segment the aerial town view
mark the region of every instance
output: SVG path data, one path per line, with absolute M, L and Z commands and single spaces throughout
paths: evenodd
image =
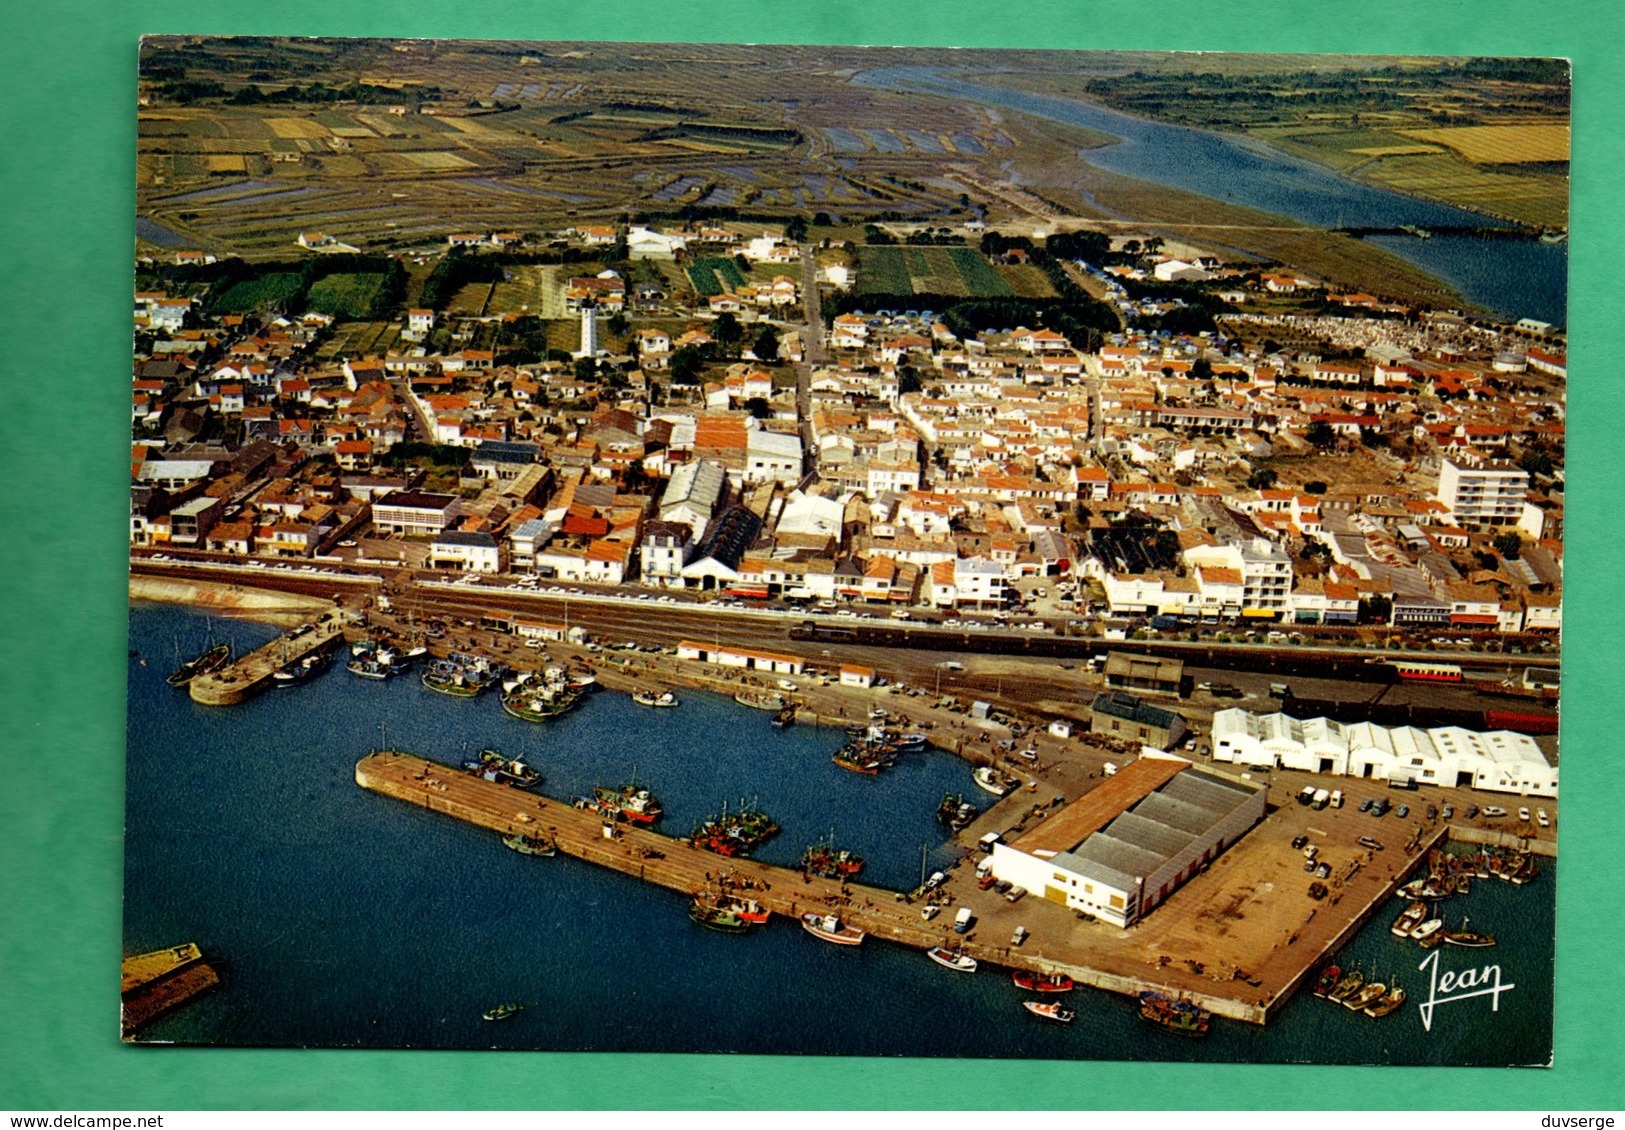
M 1551 1062 L 1564 486 L 1570 74 L 1559 60 L 161 36 L 142 42 L 138 91 L 123 1038 L 145 1043 L 1467 1065 Z

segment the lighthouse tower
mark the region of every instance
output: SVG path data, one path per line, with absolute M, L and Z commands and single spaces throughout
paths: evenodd
M 598 352 L 598 330 L 595 307 L 588 305 L 581 310 L 581 334 L 580 347 L 572 356 L 576 358 L 595 357 Z

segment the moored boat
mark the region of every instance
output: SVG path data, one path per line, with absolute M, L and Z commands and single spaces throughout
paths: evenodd
M 1387 991 L 1387 986 L 1384 982 L 1373 981 L 1365 983 L 1359 991 L 1342 1001 L 1343 1005 L 1352 1011 L 1361 1011 L 1383 998 Z
M 865 862 L 862 857 L 847 849 L 836 849 L 830 841 L 819 841 L 805 850 L 799 862 L 799 869 L 805 874 L 814 876 L 844 880 L 855 876 L 863 869 Z
M 1464 918 L 1461 930 L 1452 931 L 1448 930 L 1443 931 L 1442 939 L 1445 943 L 1467 948 L 1487 948 L 1497 944 L 1497 940 L 1494 935 L 1466 930 L 1468 920 Z
M 185 686 L 198 676 L 210 674 L 227 665 L 231 657 L 231 643 L 221 643 L 212 646 L 192 660 L 182 663 L 165 680 L 172 688 Z
M 1018 781 L 1002 773 L 992 766 L 982 766 L 973 771 L 973 779 L 978 787 L 998 797 L 1003 797 L 1019 785 Z
M 503 1002 L 482 1013 L 482 1019 L 488 1021 L 499 1021 L 508 1019 L 524 1009 L 523 1004 L 516 1002 Z
M 1407 908 L 1395 921 L 1389 930 L 1394 937 L 1407 938 L 1411 936 L 1413 930 L 1426 919 L 1428 912 L 1426 903 L 1418 901 L 1410 904 Z
M 1395 985 L 1379 1000 L 1367 1005 L 1363 1010 L 1366 1015 L 1373 1018 L 1379 1018 L 1388 1015 L 1402 1006 L 1406 999 L 1406 990 L 1401 986 Z
M 1012 974 L 1012 981 L 1016 986 L 1030 991 L 1042 993 L 1059 993 L 1071 991 L 1074 987 L 1074 982 L 1070 977 L 1063 974 L 1046 975 L 1023 970 L 1014 970 Z
M 520 834 L 502 837 L 502 843 L 512 850 L 521 854 L 547 858 L 557 855 L 557 847 L 553 842 L 543 838 Z
M 1434 918 L 1426 921 L 1417 926 L 1410 935 L 1412 939 L 1417 941 L 1430 949 L 1429 943 L 1437 944 L 1436 936 L 1443 930 L 1443 919 Z
M 604 815 L 641 824 L 652 824 L 663 816 L 663 807 L 658 799 L 648 789 L 639 787 L 631 782 L 615 788 L 598 786 L 593 789 L 593 806 Z
M 485 749 L 475 758 L 466 759 L 463 763 L 464 768 L 475 775 L 494 782 L 508 784 L 523 788 L 533 787 L 542 781 L 542 772 L 516 759 L 509 759 L 494 749 Z
M 718 932 L 737 934 L 748 932 L 754 925 L 730 908 L 723 907 L 696 899 L 689 907 L 689 917 L 699 925 Z
M 1329 999 L 1340 1003 L 1358 991 L 1363 985 L 1365 981 L 1364 973 L 1355 968 L 1343 976 L 1329 995 Z
M 776 729 L 786 729 L 794 725 L 797 712 L 796 707 L 792 704 L 788 704 L 778 710 L 770 721 L 770 725 Z
M 1057 1002 L 1023 1001 L 1023 1006 L 1028 1012 L 1041 1018 L 1063 1023 L 1070 1023 L 1076 1016 L 1075 1012 L 1065 1008 Z
M 1172 1000 L 1157 992 L 1147 991 L 1140 994 L 1139 1014 L 1144 1019 L 1157 1024 L 1165 1030 L 1180 1035 L 1190 1037 L 1205 1037 L 1210 1028 L 1210 1014 L 1191 1002 L 1180 1000 Z
M 843 923 L 836 914 L 821 914 L 810 912 L 801 915 L 801 923 L 804 930 L 822 940 L 836 944 L 851 946 L 860 945 L 866 936 L 864 931 L 856 927 Z
M 669 691 L 657 693 L 649 690 L 633 692 L 632 698 L 635 703 L 646 706 L 657 708 L 670 708 L 678 706 L 680 702 L 676 695 Z
M 945 947 L 937 946 L 927 951 L 927 956 L 936 963 L 953 971 L 965 973 L 975 973 L 978 964 L 975 959 L 956 950 L 950 950 Z
M 1317 997 L 1326 998 L 1338 984 L 1342 975 L 1342 971 L 1338 965 L 1332 964 L 1322 970 L 1312 991 Z
M 745 691 L 740 691 L 734 695 L 734 699 L 737 703 L 756 709 L 775 711 L 783 709 L 786 704 L 784 699 L 781 695 L 771 692 L 754 693 Z

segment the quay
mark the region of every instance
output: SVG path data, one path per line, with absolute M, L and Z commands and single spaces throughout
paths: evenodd
M 196 943 L 184 943 L 171 948 L 124 958 L 121 964 L 121 1031 L 124 1039 L 129 1040 L 141 1026 L 220 985 L 218 973 L 204 958 Z
M 353 613 L 334 608 L 320 616 L 312 629 L 295 638 L 282 635 L 215 672 L 193 678 L 188 686 L 190 697 L 201 704 L 218 706 L 238 703 L 265 688 L 275 673 L 287 664 L 298 660 L 324 647 L 331 646 L 359 621 Z
M 1370 918 L 1391 904 L 1392 893 L 1452 830 L 1447 824 L 1386 827 L 1386 834 L 1406 836 L 1377 852 L 1357 843 L 1372 825 L 1353 809 L 1319 811 L 1290 804 L 1280 807 L 1146 918 L 1125 930 L 1079 919 L 1069 910 L 1032 895 L 1017 905 L 976 885 L 972 869 L 962 859 L 930 900 L 944 907 L 929 923 L 920 914 L 921 899 L 878 887 L 804 876 L 798 871 L 753 860 L 718 856 L 652 830 L 606 822 L 601 815 L 552 798 L 480 779 L 451 766 L 393 750 L 364 756 L 354 768 L 359 787 L 504 835 L 519 833 L 553 839 L 560 852 L 690 896 L 716 885 L 722 875 L 779 916 L 832 911 L 877 938 L 920 949 L 947 944 L 991 966 L 1070 975 L 1078 984 L 1131 996 L 1150 989 L 1186 997 L 1221 1017 L 1262 1025 Z M 1335 868 L 1329 897 L 1319 903 L 1308 898 L 1302 854 L 1289 843 L 1299 833 L 1311 834 Z M 1015 793 L 994 806 L 997 819 L 1036 818 L 1032 796 Z M 954 934 L 950 924 L 960 907 L 971 907 L 975 924 L 967 935 Z M 1011 941 L 1016 925 L 1026 926 L 1029 936 L 1019 947 Z

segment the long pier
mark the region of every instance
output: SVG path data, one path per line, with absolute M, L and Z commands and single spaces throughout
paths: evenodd
M 1139 928 L 1129 931 L 1076 921 L 1069 912 L 1041 901 L 1017 908 L 992 891 L 978 890 L 963 866 L 931 900 L 947 904 L 935 919 L 924 921 L 918 903 L 893 890 L 814 877 L 749 859 L 721 857 L 648 829 L 608 822 L 598 813 L 577 809 L 562 801 L 483 780 L 449 766 L 395 750 L 370 754 L 355 765 L 358 786 L 502 835 L 523 834 L 554 840 L 560 852 L 690 896 L 724 880 L 773 912 L 794 919 L 807 912 L 832 912 L 877 938 L 920 949 L 946 944 L 989 964 L 1044 973 L 1064 973 L 1080 984 L 1131 996 L 1148 989 L 1178 994 L 1223 1017 L 1263 1025 L 1322 962 L 1384 904 L 1398 884 L 1446 830 L 1439 826 L 1399 851 L 1389 851 L 1392 867 L 1355 867 L 1338 884 L 1344 907 L 1323 906 L 1319 921 L 1286 920 L 1261 910 L 1261 917 L 1284 922 L 1288 934 L 1273 950 L 1261 934 L 1237 949 L 1240 938 L 1179 938 L 1190 931 L 1205 935 L 1206 904 L 1263 898 L 1254 880 L 1233 872 L 1200 877 L 1184 900 L 1176 898 Z M 1287 846 L 1255 832 L 1253 865 L 1273 872 Z M 1157 958 L 1164 947 L 1205 955 L 1212 969 Z M 972 907 L 974 927 L 966 936 L 953 933 L 951 922 L 960 906 Z M 1034 929 L 1028 944 L 1017 948 L 1009 938 L 1014 925 L 1025 923 Z M 1242 958 L 1257 973 L 1240 974 Z
M 311 630 L 294 639 L 283 635 L 238 659 L 219 671 L 195 677 L 188 685 L 190 698 L 205 705 L 231 705 L 242 701 L 266 687 L 274 674 L 284 666 L 333 643 L 350 627 L 360 622 L 352 613 L 335 609 L 321 615 Z

